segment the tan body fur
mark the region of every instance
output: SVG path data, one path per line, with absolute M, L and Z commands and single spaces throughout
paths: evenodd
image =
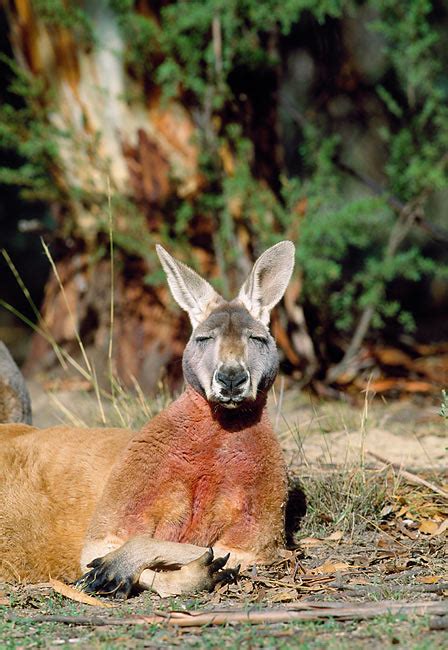
M 2 580 L 46 581 L 49 576 L 70 579 L 79 578 L 81 552 L 84 544 L 86 531 L 113 465 L 132 435 L 131 431 L 119 429 L 78 429 L 66 427 L 57 427 L 41 430 L 25 425 L 0 424 L 0 576 Z
M 236 575 L 227 567 L 272 561 L 283 543 L 284 511 L 287 493 L 286 472 L 281 451 L 265 410 L 266 394 L 278 368 L 274 342 L 267 329 L 269 311 L 282 295 L 292 270 L 293 246 L 284 241 L 261 256 L 235 302 L 227 303 L 201 278 L 162 249 L 158 251 L 175 298 L 189 314 L 194 328 L 183 359 L 187 388 L 179 398 L 138 432 L 119 429 L 82 429 L 59 427 L 41 430 L 22 424 L 0 424 L 0 578 L 42 582 L 50 577 L 72 580 L 87 570 L 81 585 L 92 592 L 129 594 L 134 587 L 155 589 L 160 595 L 183 593 L 213 586 Z M 208 548 L 228 557 L 214 559 Z

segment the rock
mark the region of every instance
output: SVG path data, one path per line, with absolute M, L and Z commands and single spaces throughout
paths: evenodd
M 13 422 L 20 422 L 28 424 L 32 423 L 31 403 L 29 394 L 23 377 L 15 362 L 4 343 L 0 341 L 0 423 Z

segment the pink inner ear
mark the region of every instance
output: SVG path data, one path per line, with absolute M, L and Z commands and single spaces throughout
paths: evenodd
M 157 245 L 156 250 L 163 268 L 166 274 L 171 293 L 178 305 L 188 313 L 194 328 L 207 317 L 207 313 L 211 311 L 210 305 L 219 304 L 219 301 L 223 300 L 208 282 L 192 269 L 182 262 L 178 261 L 173 257 L 161 246 Z
M 257 260 L 249 277 L 244 284 L 238 296 L 252 315 L 267 325 L 269 321 L 269 312 L 281 299 L 288 285 L 294 266 L 294 245 L 288 241 L 283 241 L 264 252 Z

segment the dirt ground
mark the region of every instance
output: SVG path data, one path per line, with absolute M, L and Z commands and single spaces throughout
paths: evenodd
M 270 401 L 271 414 L 296 487 L 300 491 L 299 510 L 307 500 L 306 514 L 296 511 L 295 549 L 286 551 L 275 566 L 254 570 L 240 576 L 237 583 L 197 597 L 162 599 L 146 592 L 124 602 L 104 601 L 113 607 L 90 606 L 65 597 L 49 584 L 33 586 L 0 585 L 0 648 L 184 648 L 380 648 L 396 646 L 416 649 L 448 648 L 448 500 L 444 494 L 448 489 L 448 424 L 439 416 L 437 403 L 404 401 L 385 402 L 369 399 L 356 405 L 343 402 L 323 402 L 302 394 L 277 391 Z M 53 399 L 33 385 L 34 421 L 41 426 L 70 417 L 67 410 L 90 422 L 95 408 L 93 400 L 80 391 L 59 391 Z M 212 611 L 214 620 L 198 627 L 195 616 Z M 223 611 L 231 621 L 215 626 Z M 55 399 L 63 407 L 63 415 L 56 415 Z M 161 623 L 145 617 L 159 612 Z M 388 462 L 379 461 L 371 452 L 378 454 Z M 261 622 L 251 623 L 253 616 L 261 617 Z

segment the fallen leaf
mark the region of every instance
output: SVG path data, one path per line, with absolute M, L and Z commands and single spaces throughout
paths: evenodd
M 401 558 L 384 563 L 381 568 L 382 572 L 386 574 L 394 574 L 399 573 L 407 569 L 411 561 L 410 558 Z
M 337 530 L 327 537 L 326 536 L 325 541 L 340 541 L 343 537 L 344 534 L 343 531 Z
M 372 391 L 378 393 L 386 392 L 392 390 L 396 390 L 414 393 L 427 393 L 434 392 L 435 388 L 434 384 L 428 382 L 413 380 L 408 380 L 400 378 L 388 378 L 384 379 L 379 379 L 369 383 L 368 387 Z
M 322 540 L 318 538 L 310 537 L 304 537 L 306 538 L 302 538 L 299 542 L 299 545 L 302 546 L 308 547 L 322 545 Z
M 366 578 L 361 577 L 357 577 L 357 578 L 350 579 L 348 582 L 348 584 L 359 585 L 369 585 L 371 584 L 371 580 L 369 580 Z
M 419 576 L 415 579 L 418 583 L 427 584 L 434 584 L 438 582 L 442 579 L 442 576 Z
M 434 535 L 440 526 L 435 521 L 428 519 L 422 521 L 418 529 L 421 533 L 426 534 Z
M 400 366 L 409 367 L 412 363 L 412 358 L 407 354 L 398 349 L 394 348 L 376 348 L 374 352 L 379 361 L 385 365 L 394 366 Z
M 432 536 L 436 536 L 440 535 L 448 529 L 448 519 L 445 519 L 438 527 L 436 531 L 432 534 Z
M 392 505 L 387 505 L 383 507 L 380 513 L 381 518 L 384 518 L 390 514 L 394 511 L 394 506 Z
M 345 570 L 350 567 L 346 562 L 338 561 L 333 562 L 331 561 L 326 561 L 321 565 L 313 569 L 310 573 L 317 574 L 321 574 L 334 573 L 340 571 Z
M 106 608 L 111 608 L 115 606 L 105 602 L 97 598 L 88 595 L 78 590 L 71 586 L 54 579 L 50 579 L 50 585 L 52 586 L 53 590 L 67 598 L 74 601 L 85 604 L 95 606 Z
M 323 538 L 307 537 L 303 538 L 299 541 L 299 545 L 302 546 L 312 547 L 313 546 L 322 545 L 323 543 L 330 542 L 340 541 L 343 537 L 344 534 L 343 531 L 337 530 L 331 534 L 327 537 Z
M 297 600 L 297 590 L 295 589 L 288 589 L 290 590 L 286 590 L 279 592 L 275 593 L 270 599 L 271 602 L 289 602 L 293 600 Z
M 254 583 L 250 580 L 247 580 L 243 582 L 240 581 L 240 588 L 244 594 L 249 594 L 253 592 L 255 587 Z
M 435 386 L 429 382 L 421 381 L 413 380 L 415 381 L 409 381 L 403 380 L 401 386 L 402 390 L 412 393 L 429 393 L 435 391 Z
M 413 530 L 408 529 L 402 522 L 398 521 L 397 526 L 401 533 L 408 537 L 409 539 L 413 540 L 417 539 L 417 532 Z

